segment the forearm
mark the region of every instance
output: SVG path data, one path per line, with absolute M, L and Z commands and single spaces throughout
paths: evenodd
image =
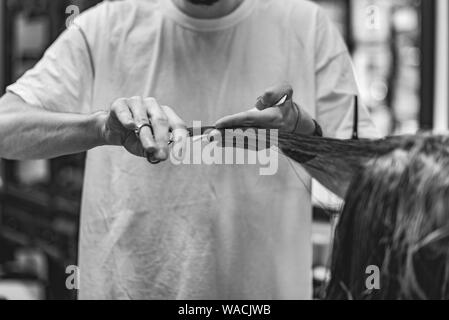
M 52 112 L 29 106 L 18 98 L 9 95 L 4 97 L 0 102 L 0 157 L 7 159 L 17 160 L 30 159 L 44 159 L 81 152 L 103 145 L 104 143 L 101 133 L 101 121 L 102 114 L 96 114 L 88 115 L 61 113 Z

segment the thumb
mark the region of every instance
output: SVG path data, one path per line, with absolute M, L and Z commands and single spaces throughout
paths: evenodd
M 259 97 L 256 103 L 256 108 L 261 111 L 272 107 L 283 101 L 285 96 L 286 98 L 282 105 L 288 101 L 292 101 L 293 97 L 293 90 L 291 86 L 287 84 L 283 84 L 281 85 L 275 86 L 268 89 L 265 92 L 261 97 Z

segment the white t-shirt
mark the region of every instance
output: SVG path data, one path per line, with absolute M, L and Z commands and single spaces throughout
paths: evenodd
M 271 176 L 260 176 L 258 166 L 221 165 L 211 166 L 202 165 L 176 166 L 169 162 L 154 166 L 118 147 L 101 147 L 88 152 L 82 205 L 80 239 L 80 299 L 311 299 L 311 214 L 310 177 L 298 166 L 300 180 L 285 158 L 280 158 L 278 174 Z M 169 0 L 129 0 L 103 3 L 81 15 L 76 21 L 77 28 L 70 28 L 50 47 L 41 61 L 8 89 L 32 104 L 54 111 L 86 113 L 107 109 L 119 97 L 146 96 L 156 97 L 161 104 L 171 106 L 188 124 L 199 120 L 206 125 L 213 124 L 218 118 L 251 108 L 267 87 L 283 82 L 291 83 L 295 91 L 295 101 L 315 116 L 327 136 L 351 137 L 352 123 L 352 97 L 357 91 L 349 55 L 341 37 L 319 7 L 303 0 L 247 0 L 231 14 L 221 19 L 199 20 L 186 16 Z M 374 132 L 366 110 L 362 108 L 360 115 L 360 129 L 367 136 Z

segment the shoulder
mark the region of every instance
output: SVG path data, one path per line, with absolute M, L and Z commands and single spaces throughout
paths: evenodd
M 97 5 L 85 11 L 74 20 L 74 24 L 79 28 L 84 35 L 89 47 L 92 52 L 103 52 L 108 49 L 117 47 L 123 41 L 133 39 L 140 39 L 143 27 L 146 34 L 150 34 L 157 28 L 160 14 L 159 6 L 159 2 L 164 0 L 115 0 L 113 1 L 104 1 Z
M 258 0 L 259 8 L 269 20 L 273 20 L 279 25 L 281 25 L 293 31 L 303 46 L 310 46 L 310 42 L 314 39 L 321 30 L 331 27 L 332 25 L 323 9 L 316 3 L 306 0 Z
M 304 0 L 285 0 L 289 5 L 289 27 L 294 30 L 298 40 L 304 47 L 310 47 L 310 44 L 314 44 L 315 53 L 319 56 L 330 58 L 347 51 L 346 45 L 342 36 L 339 31 L 337 26 L 331 19 L 324 8 L 313 2 Z
M 327 14 L 323 8 L 317 4 L 310 1 L 302 0 L 287 0 L 290 4 L 290 21 L 291 25 L 299 31 L 302 30 L 313 30 L 313 32 L 319 32 L 325 29 L 334 28 L 334 26 Z
M 113 1 L 104 1 L 97 5 L 85 11 L 75 19 L 75 23 L 84 29 L 93 28 L 105 28 L 110 29 L 122 25 L 127 21 L 131 21 L 134 23 L 144 17 L 147 19 L 157 12 L 159 5 L 159 0 L 115 0 Z

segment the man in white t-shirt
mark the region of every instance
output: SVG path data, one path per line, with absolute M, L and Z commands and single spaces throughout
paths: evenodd
M 11 159 L 47 158 L 88 150 L 82 206 L 79 255 L 80 299 L 311 299 L 311 197 L 308 190 L 312 180 L 302 168 L 293 168 L 285 158 L 280 157 L 278 172 L 272 176 L 260 176 L 258 166 L 218 165 L 174 165 L 168 161 L 155 165 L 149 164 L 144 155 L 154 164 L 168 158 L 168 133 L 172 130 L 178 144 L 186 134 L 185 126 L 201 120 L 203 124 L 221 126 L 249 124 L 308 134 L 316 132 L 316 119 L 326 136 L 347 138 L 351 135 L 353 98 L 357 91 L 349 55 L 340 35 L 319 7 L 304 0 L 129 0 L 103 3 L 79 16 L 48 50 L 40 62 L 9 88 L 0 102 L 0 156 Z M 368 137 L 374 131 L 366 110 L 360 108 L 360 132 Z M 282 106 L 274 106 L 285 94 L 288 98 Z M 147 125 L 151 119 L 154 131 Z M 259 109 L 240 114 L 254 107 Z

